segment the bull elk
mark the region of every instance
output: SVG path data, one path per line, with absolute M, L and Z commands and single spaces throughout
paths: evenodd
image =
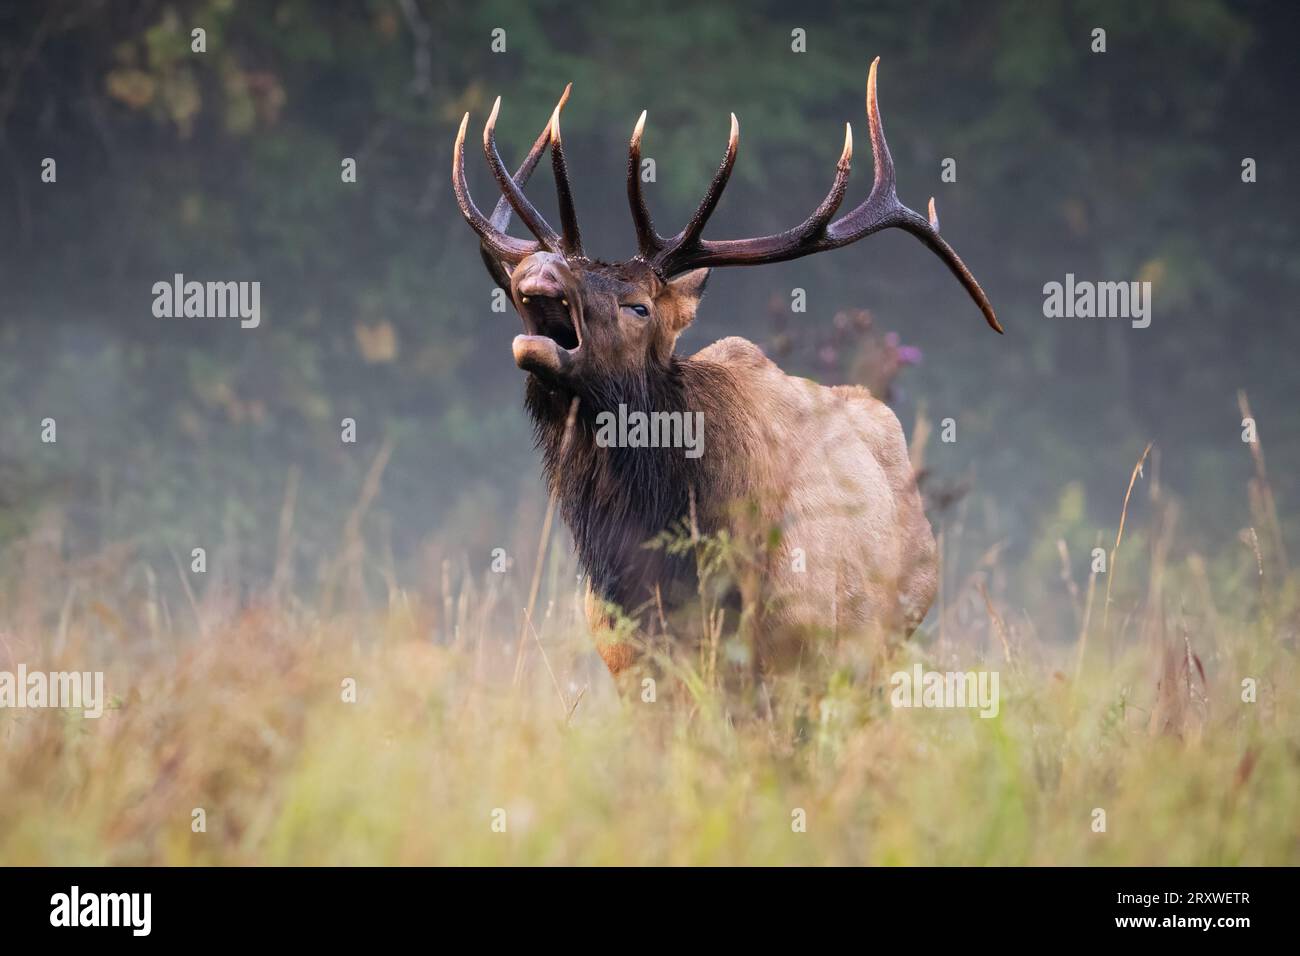
M 513 342 L 514 362 L 527 373 L 526 400 L 550 489 L 572 533 L 587 586 L 587 612 L 602 658 L 615 676 L 639 661 L 638 642 L 612 639 L 613 607 L 646 628 L 696 598 L 697 570 L 691 555 L 645 544 L 687 517 L 701 536 L 727 531 L 732 541 L 758 534 L 766 543 L 741 594 L 759 666 L 777 666 L 807 648 L 810 637 L 824 632 L 910 634 L 928 611 L 936 592 L 937 556 L 899 421 L 889 408 L 860 386 L 825 387 L 785 373 L 743 337 L 726 337 L 688 357 L 675 354 L 675 341 L 694 319 L 711 268 L 779 262 L 845 246 L 890 227 L 919 238 L 958 278 L 995 331 L 1002 331 L 987 297 L 952 247 L 940 236 L 933 198 L 926 218 L 900 203 L 877 103 L 877 59 L 869 69 L 866 99 L 875 178 L 867 200 L 834 219 L 847 188 L 853 145 L 850 125 L 829 193 L 805 221 L 782 233 L 756 238 L 711 241 L 701 235 L 728 182 L 737 154 L 739 128 L 733 113 L 725 156 L 699 206 L 681 231 L 667 239 L 655 230 L 640 186 L 640 154 L 646 115 L 642 112 L 630 140 L 627 187 L 639 253 L 628 261 L 612 263 L 587 258 L 575 211 L 559 124 L 568 89 L 513 177 L 503 163 L 494 138 L 500 98 L 484 126 L 484 153 L 502 194 L 491 216 L 484 216 L 470 196 L 463 168 L 468 112 L 461 123 L 453 152 L 453 186 L 461 212 L 480 239 L 482 256 L 495 282 L 510 294 L 524 326 Z M 599 416 L 620 410 L 703 415 L 707 452 L 696 459 L 672 448 L 620 447 L 599 441 Z M 561 232 L 556 232 L 526 197 L 522 188 L 549 146 L 557 190 Z M 512 210 L 536 238 L 527 241 L 506 234 Z

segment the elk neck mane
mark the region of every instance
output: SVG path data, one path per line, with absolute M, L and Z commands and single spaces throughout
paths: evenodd
M 694 557 L 669 555 L 664 548 L 646 548 L 646 542 L 690 517 L 693 492 L 696 526 L 701 534 L 711 534 L 722 525 L 727 506 L 751 493 L 752 478 L 746 467 L 755 443 L 734 372 L 720 364 L 672 356 L 666 365 L 654 363 L 640 374 L 609 377 L 582 384 L 574 423 L 566 442 L 568 414 L 574 392 L 549 387 L 535 376 L 528 376 L 526 400 L 549 489 L 556 495 L 561 514 L 573 534 L 579 562 L 597 595 L 630 611 L 654 601 L 656 586 L 663 604 L 675 606 L 696 590 Z M 704 454 L 689 459 L 682 448 L 601 447 L 596 440 L 600 412 L 616 412 L 621 403 L 630 411 L 703 413 Z

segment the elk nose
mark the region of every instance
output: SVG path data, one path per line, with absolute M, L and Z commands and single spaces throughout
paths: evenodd
M 566 294 L 567 288 L 565 280 L 559 269 L 553 263 L 542 263 L 533 271 L 521 280 L 518 287 L 519 295 L 524 296 L 534 296 L 561 297 Z

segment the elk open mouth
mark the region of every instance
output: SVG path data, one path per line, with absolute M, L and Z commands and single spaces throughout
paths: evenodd
M 563 294 L 523 294 L 519 294 L 519 309 L 526 331 L 514 339 L 513 352 L 517 365 L 525 371 L 558 374 L 567 371 L 582 343 L 580 315 L 574 300 Z
M 550 338 L 563 348 L 571 351 L 577 349 L 581 342 L 576 310 L 571 307 L 567 297 L 548 295 L 528 295 L 521 297 L 523 307 L 526 331 L 530 334 Z

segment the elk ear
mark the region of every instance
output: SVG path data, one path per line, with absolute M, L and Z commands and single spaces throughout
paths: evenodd
M 699 268 L 687 272 L 670 280 L 667 285 L 675 294 L 698 302 L 705 290 L 711 272 L 710 268 Z
M 497 259 L 488 249 L 481 245 L 479 252 L 487 270 L 497 285 L 508 293 L 511 293 L 511 275 L 507 264 Z
M 669 324 L 675 334 L 681 334 L 694 320 L 698 304 L 704 292 L 710 273 L 710 268 L 696 268 L 667 281 L 667 292 L 674 305 L 673 318 L 669 320 Z

